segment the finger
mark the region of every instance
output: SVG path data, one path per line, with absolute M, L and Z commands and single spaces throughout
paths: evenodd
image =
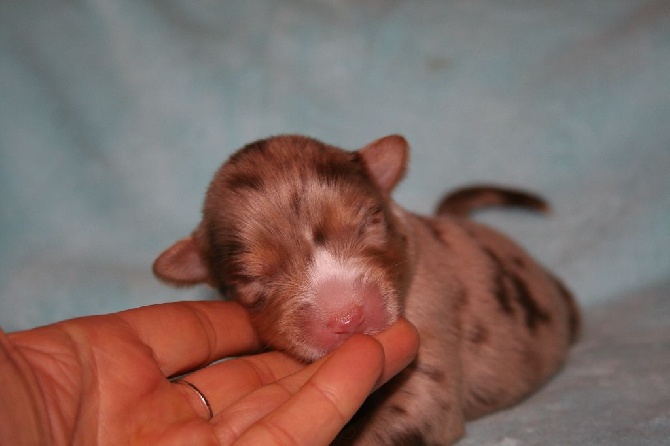
M 187 376 L 189 380 L 206 394 L 216 414 L 242 398 L 263 386 L 279 380 L 304 368 L 305 364 L 283 353 L 274 351 L 263 354 L 228 360 L 197 371 Z M 414 326 L 404 319 L 400 320 L 384 332 L 375 336 L 382 345 L 385 351 L 385 364 L 383 373 L 377 385 L 379 387 L 394 375 L 408 365 L 415 356 L 418 348 L 418 335 Z M 305 377 L 298 385 L 302 385 L 308 378 Z
M 385 363 L 383 372 L 375 388 L 378 388 L 403 369 L 413 361 L 417 354 L 420 342 L 418 331 L 410 322 L 401 317 L 395 324 L 385 331 L 374 337 L 383 345 L 385 356 Z
M 235 302 L 209 301 L 199 302 L 178 302 L 149 306 L 125 311 L 115 314 L 130 326 L 143 343 L 152 349 L 157 362 L 164 374 L 169 376 L 202 366 L 224 357 L 246 353 L 257 350 L 259 346 L 259 342 L 245 309 Z
M 316 370 L 305 369 L 303 374 L 314 373 L 303 386 L 299 384 L 302 379 L 295 379 L 296 374 L 282 381 L 285 391 L 294 395 L 283 404 L 244 432 L 239 438 L 237 444 L 328 444 L 358 409 L 380 379 L 384 368 L 384 351 L 380 342 L 371 337 L 363 335 L 355 335 L 329 356 L 320 364 L 315 364 Z
M 206 394 L 214 413 L 218 413 L 243 397 L 266 385 L 279 380 L 304 368 L 305 364 L 281 352 L 273 351 L 267 353 L 224 361 L 199 370 L 187 376 L 187 380 L 195 385 Z
M 218 436 L 223 444 L 231 442 L 254 423 L 284 403 L 303 386 L 330 356 L 328 356 L 307 367 L 299 372 L 287 377 L 276 383 L 259 389 L 241 399 L 237 403 L 220 413 L 215 420 L 219 421 L 218 426 Z M 418 335 L 415 328 L 406 320 L 401 319 L 386 331 L 376 336 L 378 342 L 385 351 L 385 363 L 375 386 L 380 386 L 412 361 L 418 348 Z M 339 362 L 340 366 L 340 372 L 346 375 L 345 379 L 352 379 L 348 374 L 358 367 L 365 367 L 365 362 L 348 362 L 344 360 Z M 341 355 L 341 348 L 334 351 L 331 356 L 336 354 Z M 356 368 L 350 365 L 356 363 Z

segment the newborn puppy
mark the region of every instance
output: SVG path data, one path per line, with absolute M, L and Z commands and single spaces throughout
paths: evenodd
M 310 362 L 336 348 L 353 333 L 379 333 L 403 315 L 418 328 L 422 344 L 416 361 L 373 395 L 335 441 L 344 444 L 451 444 L 464 433 L 464 422 L 518 402 L 552 376 L 564 362 L 569 347 L 577 335 L 579 319 L 576 304 L 563 284 L 505 236 L 466 217 L 478 207 L 493 205 L 525 206 L 543 212 L 547 207 L 541 199 L 519 191 L 483 186 L 464 189 L 443 198 L 433 219 L 407 212 L 390 199 L 392 190 L 405 174 L 409 147 L 402 136 L 393 135 L 378 140 L 353 153 L 301 136 L 278 136 L 252 143 L 232 155 L 216 174 L 206 195 L 202 221 L 191 235 L 168 248 L 154 263 L 154 272 L 161 280 L 179 286 L 207 283 L 246 306 L 264 343 Z

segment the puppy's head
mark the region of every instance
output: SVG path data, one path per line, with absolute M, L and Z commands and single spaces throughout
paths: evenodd
M 191 236 L 177 242 L 158 257 L 154 264 L 154 273 L 169 284 L 181 286 L 207 282 L 247 307 L 262 339 L 270 345 L 306 360 L 313 360 L 332 350 L 354 333 L 378 333 L 395 321 L 400 314 L 408 280 L 407 239 L 392 209 L 389 194 L 405 173 L 409 148 L 403 137 L 393 135 L 378 140 L 355 152 L 348 152 L 302 136 L 278 136 L 250 144 L 233 154 L 215 175 L 206 195 L 202 221 Z

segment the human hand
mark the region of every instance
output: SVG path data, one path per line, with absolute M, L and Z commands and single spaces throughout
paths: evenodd
M 312 364 L 306 365 L 280 352 L 269 352 L 232 359 L 201 368 L 220 358 L 241 355 L 258 350 L 260 345 L 245 310 L 235 302 L 181 302 L 139 308 L 109 315 L 84 317 L 7 335 L 0 333 L 0 444 L 218 444 L 326 444 L 330 442 L 371 392 L 411 362 L 418 348 L 418 336 L 413 326 L 403 319 L 378 336 L 355 335 L 339 348 Z M 167 379 L 194 370 L 186 379 L 206 396 L 214 415 L 210 421 L 208 410 L 194 390 Z

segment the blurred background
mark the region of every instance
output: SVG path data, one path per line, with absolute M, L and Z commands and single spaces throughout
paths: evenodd
M 43 1 L 0 2 L 0 325 L 11 331 L 78 315 L 111 311 L 169 300 L 209 297 L 206 289 L 171 291 L 154 280 L 149 269 L 155 255 L 198 223 L 202 198 L 213 173 L 232 151 L 251 141 L 279 133 L 303 133 L 352 150 L 388 133 L 404 133 L 413 147 L 411 168 L 395 197 L 405 208 L 428 213 L 446 190 L 479 180 L 514 185 L 544 194 L 554 205 L 553 216 L 539 218 L 525 214 L 489 212 L 481 218 L 508 232 L 566 280 L 586 307 L 670 278 L 670 2 L 618 0 L 558 1 L 442 1 L 340 0 L 224 1 L 133 0 Z
M 458 1 L 346 0 L 189 0 L 0 1 L 0 325 L 9 332 L 76 316 L 108 312 L 171 300 L 217 298 L 207 289 L 172 290 L 154 280 L 150 268 L 155 257 L 172 242 L 188 234 L 199 221 L 202 198 L 215 169 L 236 149 L 253 140 L 280 133 L 302 133 L 348 149 L 356 149 L 381 136 L 401 132 L 412 144 L 411 168 L 394 198 L 411 211 L 430 212 L 445 190 L 482 181 L 518 186 L 540 193 L 553 203 L 555 213 L 545 218 L 518 212 L 487 212 L 477 217 L 507 232 L 568 283 L 586 309 L 594 314 L 624 303 L 620 314 L 603 318 L 599 327 L 622 326 L 636 307 L 648 309 L 635 320 L 667 336 L 645 338 L 654 358 L 670 358 L 668 304 L 658 310 L 658 303 L 670 301 L 670 0 L 611 0 L 462 0 Z M 595 386 L 584 377 L 597 380 L 616 371 L 611 358 L 608 363 L 565 372 L 584 387 L 572 388 L 574 399 Z M 670 426 L 667 397 L 639 430 L 645 432 Z M 654 381 L 667 391 L 670 385 L 654 361 Z M 491 434 L 502 445 L 547 443 L 519 443 Z M 585 441 L 586 436 L 564 444 L 617 444 Z M 639 400 L 640 389 L 632 386 L 629 393 Z M 579 408 L 599 399 L 590 394 Z M 477 436 L 472 444 L 489 444 Z M 655 387 L 649 397 L 664 393 Z

